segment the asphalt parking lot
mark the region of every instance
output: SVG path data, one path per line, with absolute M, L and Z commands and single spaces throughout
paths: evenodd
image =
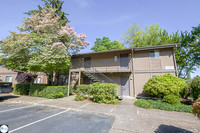
M 0 103 L 0 125 L 5 124 L 9 126 L 9 133 L 46 133 L 44 132 L 51 133 L 80 133 L 78 132 L 87 133 L 107 133 L 111 127 L 113 122 L 114 122 L 114 118 L 111 116 L 87 113 L 61 109 L 47 106 L 43 106 L 30 104 L 8 103 Z

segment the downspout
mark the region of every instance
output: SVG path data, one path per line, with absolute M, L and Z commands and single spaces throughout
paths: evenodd
M 68 84 L 68 92 L 67 96 L 69 96 L 70 90 L 70 81 L 71 75 L 71 71 L 69 69 L 69 71 Z
M 177 66 L 176 63 L 176 60 L 174 52 L 174 48 L 172 48 L 173 56 L 174 63 L 175 69 L 175 73 L 178 78 Z M 176 46 L 177 48 L 177 45 Z
M 134 72 L 133 59 L 134 58 L 133 55 L 133 48 L 132 51 L 132 73 L 133 83 L 133 87 L 134 97 L 136 97 L 136 94 L 134 81 Z

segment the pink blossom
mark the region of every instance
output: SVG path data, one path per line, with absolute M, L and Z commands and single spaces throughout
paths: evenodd
M 90 43 L 86 41 L 84 43 L 85 46 L 88 46 Z
M 65 47 L 64 43 L 62 42 L 55 42 L 57 43 L 52 43 L 54 44 L 50 47 L 52 48 L 59 47 L 57 46 Z
M 78 36 L 80 39 L 84 39 L 87 38 L 85 34 L 80 33 Z

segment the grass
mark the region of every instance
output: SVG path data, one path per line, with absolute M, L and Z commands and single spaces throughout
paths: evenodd
M 172 104 L 167 103 L 161 100 L 144 99 L 143 99 L 141 99 L 137 100 L 134 104 L 136 106 L 148 109 L 158 109 L 168 111 L 174 111 L 181 112 L 192 113 L 192 106 L 190 105 L 185 105 L 181 103 L 175 104 L 174 105 Z

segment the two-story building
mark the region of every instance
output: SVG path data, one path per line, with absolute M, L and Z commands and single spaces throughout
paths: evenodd
M 93 82 L 112 83 L 117 83 L 119 87 L 118 88 L 118 95 L 135 97 L 138 96 L 146 96 L 143 92 L 143 87 L 146 82 L 152 77 L 157 75 L 161 75 L 166 73 L 170 73 L 177 76 L 177 70 L 175 57 L 174 53 L 174 49 L 180 44 L 171 44 L 169 45 L 163 45 L 147 47 L 133 48 L 116 50 L 96 52 L 86 53 L 77 54 L 72 56 L 72 67 L 69 73 L 69 85 L 75 86 L 77 84 L 89 84 Z

